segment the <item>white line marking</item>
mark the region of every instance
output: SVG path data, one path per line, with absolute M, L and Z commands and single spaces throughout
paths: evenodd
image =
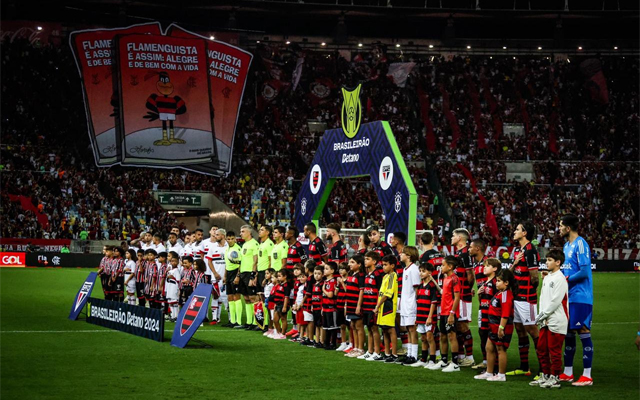
M 0 334 L 35 333 L 116 333 L 122 331 L 107 329 L 102 330 L 14 330 L 0 331 Z M 244 329 L 237 330 L 233 329 L 222 330 L 220 329 L 200 329 L 196 332 L 201 333 L 207 332 L 208 333 L 212 332 L 219 333 L 230 333 L 236 331 L 244 331 Z M 638 321 L 630 321 L 628 322 L 613 322 L 593 323 L 593 325 L 617 325 L 638 324 Z M 175 329 L 165 329 L 165 332 L 173 332 Z M 471 328 L 475 326 L 470 325 Z

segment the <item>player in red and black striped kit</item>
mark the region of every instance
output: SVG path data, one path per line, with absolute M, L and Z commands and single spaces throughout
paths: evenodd
M 485 255 L 486 245 L 483 239 L 474 239 L 469 246 L 469 254 L 471 258 L 472 267 L 474 272 L 475 279 L 478 290 L 483 286 L 486 281 L 486 277 L 484 274 L 484 263 L 487 258 Z M 475 369 L 484 367 L 486 363 L 479 363 L 471 367 Z M 478 310 L 478 327 L 481 328 L 481 310 Z M 483 361 L 486 361 L 486 351 L 483 343 L 482 347 L 483 357 Z M 482 340 L 482 335 L 480 335 L 480 336 Z M 484 342 L 486 345 L 486 340 Z
M 103 248 L 103 257 L 100 262 L 97 273 L 100 278 L 101 284 L 103 291 L 104 299 L 110 299 L 110 295 L 109 282 L 110 276 L 107 271 L 111 259 L 113 254 L 113 246 L 109 245 L 105 245 Z
M 460 366 L 474 366 L 473 351 L 473 338 L 469 328 L 469 324 L 472 319 L 472 309 L 473 289 L 475 277 L 468 244 L 470 237 L 469 232 L 465 229 L 459 228 L 454 230 L 451 242 L 456 248 L 455 257 L 461 261 L 455 272 L 459 279 L 461 285 L 460 314 L 457 325 L 457 335 L 460 352 L 460 358 L 459 362 Z M 463 355 L 462 350 L 463 346 L 465 351 Z
M 289 307 L 289 303 L 292 287 L 293 286 L 292 277 L 288 270 L 284 269 L 277 272 L 277 277 L 278 283 L 274 288 L 273 299 L 275 306 L 274 313 L 273 326 L 275 327 L 277 334 L 273 336 L 276 340 L 286 339 L 285 333 L 287 332 L 287 314 Z
M 382 283 L 384 273 L 382 268 L 378 268 L 378 264 L 381 258 L 377 251 L 371 250 L 365 254 L 364 263 L 366 270 L 364 281 L 363 299 L 362 303 L 363 323 L 368 328 L 369 334 L 368 351 L 362 357 L 366 360 L 379 361 L 385 358 L 381 355 L 380 348 L 380 334 L 377 322 L 377 316 L 374 312 L 378 301 L 380 287 Z
M 315 333 L 316 340 L 309 344 L 309 347 L 314 347 L 319 348 L 323 347 L 322 340 L 322 302 L 324 279 L 323 280 L 324 273 L 324 269 L 321 265 L 314 268 L 314 281 L 311 294 L 311 306 L 313 317 L 313 323 L 308 324 L 312 327 L 312 331 L 310 336 L 312 340 Z
M 320 265 L 327 260 L 327 257 L 329 253 L 323 241 L 317 235 L 317 229 L 314 223 L 307 223 L 304 228 L 304 236 L 309 239 L 308 254 L 309 258 L 315 261 L 316 265 Z
M 326 239 L 330 241 L 328 261 L 336 262 L 334 263 L 338 264 L 343 262 L 347 262 L 348 258 L 347 256 L 348 250 L 347 248 L 340 238 L 340 234 L 341 228 L 340 224 L 334 223 L 329 223 L 327 227 Z
M 145 298 L 148 303 L 150 308 L 157 308 L 157 304 L 154 300 L 157 275 L 157 267 L 156 258 L 157 254 L 154 249 L 147 249 L 145 252 L 146 263 L 145 268 L 144 278 L 145 286 L 144 288 Z
M 308 258 L 301 243 L 297 240 L 299 232 L 295 227 L 291 226 L 288 229 L 285 235 L 285 239 L 289 246 L 286 262 L 286 268 L 290 270 L 294 268 L 296 264 L 303 264 Z
M 440 306 L 441 292 L 443 285 L 445 276 L 442 272 L 442 264 L 445 256 L 434 248 L 434 235 L 430 232 L 424 232 L 421 237 L 422 248 L 424 251 L 420 259 L 420 265 L 427 263 L 432 265 L 434 269 L 432 273 L 432 276 L 437 286 L 438 290 L 436 294 L 438 305 L 437 313 L 440 314 Z M 440 356 L 440 331 L 436 330 L 434 333 L 434 338 L 436 350 L 436 356 Z
M 112 289 L 112 301 L 124 302 L 124 268 L 125 264 L 124 255 L 124 250 L 119 247 L 114 247 L 114 256 L 112 260 L 110 281 Z
M 146 262 L 144 258 L 144 250 L 138 250 L 137 255 L 138 259 L 136 262 L 136 277 L 135 275 L 136 283 L 136 295 L 138 299 L 138 305 L 144 307 L 145 307 L 146 303 L 144 292 L 145 281 L 144 281 Z
M 536 348 L 539 335 L 538 326 L 534 323 L 537 316 L 537 290 L 539 278 L 539 255 L 537 250 L 531 242 L 535 235 L 535 226 L 529 221 L 517 224 L 513 239 L 519 244 L 514 250 L 514 262 L 510 269 L 514 274 L 519 289 L 514 300 L 514 322 L 518 337 L 518 344 L 521 364 L 519 368 L 506 374 L 509 375 L 530 375 L 530 368 L 528 359 L 530 346 L 529 337 L 530 335 Z

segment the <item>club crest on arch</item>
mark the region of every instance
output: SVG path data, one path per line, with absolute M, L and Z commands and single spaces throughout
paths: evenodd
M 346 136 L 351 139 L 357 134 L 361 123 L 362 110 L 361 108 L 360 93 L 361 85 L 358 85 L 355 90 L 349 91 L 342 87 L 343 98 L 343 102 L 341 114 L 341 121 L 343 130 Z

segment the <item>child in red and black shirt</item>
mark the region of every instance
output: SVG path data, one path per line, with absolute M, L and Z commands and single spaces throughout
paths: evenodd
M 322 337 L 322 304 L 323 286 L 324 282 L 323 278 L 324 270 L 323 266 L 316 266 L 314 270 L 314 282 L 311 295 L 311 303 L 313 318 L 313 323 L 308 324 L 312 328 L 311 338 L 313 343 L 309 345 L 310 347 L 323 348 Z M 315 342 L 312 340 L 315 333 Z
M 432 275 L 435 269 L 433 264 L 427 262 L 421 264 L 419 268 L 421 283 L 418 289 L 416 297 L 417 305 L 417 314 L 416 319 L 417 331 L 421 334 L 422 350 L 422 355 L 420 359 L 416 364 L 420 366 L 436 365 L 436 347 L 434 334 L 437 329 L 437 323 L 438 317 L 437 308 L 439 291 L 435 281 Z
M 484 261 L 483 274 L 485 278 L 484 282 L 478 285 L 479 308 L 480 314 L 479 335 L 481 340 L 481 344 L 483 357 L 483 362 L 472 367 L 473 369 L 484 368 L 486 369 L 487 359 L 486 347 L 489 334 L 489 310 L 491 301 L 496 293 L 496 275 L 502 268 L 501 262 L 495 258 L 491 258 Z
M 489 339 L 487 343 L 487 372 L 473 377 L 476 379 L 485 379 L 489 381 L 506 381 L 507 353 L 514 327 L 514 297 L 517 292 L 517 285 L 514 274 L 508 269 L 502 269 L 498 274 L 496 278 L 496 286 L 497 292 L 491 301 L 488 314 L 489 320 Z M 496 351 L 498 360 L 499 368 L 495 376 L 494 371 L 496 356 Z
M 287 314 L 289 306 L 290 294 L 292 287 L 291 278 L 287 269 L 282 269 L 277 272 L 276 276 L 279 283 L 273 288 L 273 301 L 275 305 L 273 324 L 277 333 L 273 335 L 273 339 L 281 340 L 286 338 L 285 334 L 287 329 Z
M 346 282 L 346 309 L 345 307 L 346 318 L 350 323 L 354 338 L 354 349 L 347 354 L 348 357 L 356 357 L 364 355 L 364 331 L 362 307 L 364 290 L 364 257 L 359 254 L 355 254 L 349 261 L 349 266 L 350 272 Z
M 324 264 L 324 281 L 322 291 L 322 305 L 323 325 L 325 350 L 335 350 L 337 347 L 337 338 L 339 330 L 339 326 L 337 316 L 337 301 L 338 285 L 335 276 L 337 268 L 337 263 L 330 261 Z
M 366 270 L 364 281 L 364 286 L 362 307 L 363 317 L 363 325 L 367 326 L 369 332 L 368 349 L 366 353 L 361 358 L 367 360 L 371 357 L 375 362 L 384 358 L 380 353 L 380 334 L 377 322 L 377 313 L 374 312 L 378 301 L 379 292 L 384 273 L 382 269 L 378 264 L 381 258 L 380 254 L 376 251 L 371 250 L 365 254 L 364 263 Z

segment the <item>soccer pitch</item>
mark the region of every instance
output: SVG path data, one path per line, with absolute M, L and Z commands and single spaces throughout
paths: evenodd
M 509 377 L 507 382 L 474 381 L 475 371 L 468 368 L 453 374 L 347 358 L 336 352 L 304 347 L 290 342 L 267 339 L 257 332 L 249 332 L 209 326 L 201 327 L 194 337 L 211 344 L 212 348 L 175 348 L 169 345 L 174 324 L 166 323 L 165 342 L 160 343 L 86 323 L 67 319 L 74 296 L 90 271 L 74 269 L 1 269 L 0 274 L 0 395 L 1 399 L 74 398 L 236 399 L 240 398 L 271 399 L 395 398 L 402 399 L 432 398 L 447 399 L 503 398 L 514 399 L 546 398 L 551 399 L 639 399 L 640 355 L 634 344 L 640 313 L 640 274 L 594 273 L 595 300 L 593 334 L 595 352 L 593 370 L 594 386 L 577 388 L 565 383 L 561 389 L 545 389 L 529 387 L 530 377 Z M 517 339 L 514 335 L 509 352 L 509 370 L 518 366 Z M 575 375 L 579 378 L 582 368 L 580 344 L 575 359 Z M 476 361 L 481 359 L 477 327 L 473 328 Z M 94 298 L 103 296 L 98 281 L 93 292 Z M 532 346 L 530 360 L 537 365 Z

